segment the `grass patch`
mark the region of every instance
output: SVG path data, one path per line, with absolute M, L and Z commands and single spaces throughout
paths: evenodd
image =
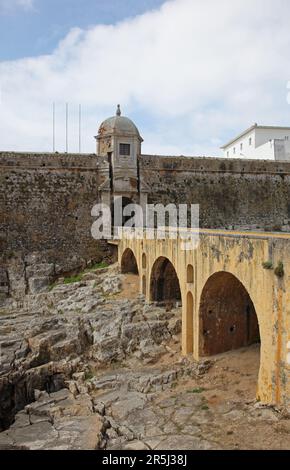
M 205 390 L 204 388 L 200 387 L 199 388 L 195 388 L 191 390 L 188 390 L 187 393 L 200 394 L 204 392 Z
M 86 269 L 86 273 L 87 272 L 95 271 L 95 270 L 107 268 L 109 265 L 105 262 L 99 262 L 101 263 L 97 263 L 92 266 L 91 267 Z
M 74 283 L 79 282 L 82 280 L 82 274 L 77 275 L 73 276 L 72 276 L 64 279 L 63 283 L 66 284 L 70 284 Z
M 85 271 L 73 276 L 68 277 L 64 279 L 63 284 L 67 285 L 79 282 L 81 282 L 84 274 L 86 273 L 95 271 L 99 269 L 107 268 L 109 265 L 105 262 L 99 262 L 101 263 L 96 263 L 92 266 L 91 267 L 86 269 Z M 52 291 L 58 284 L 56 281 L 49 286 L 49 291 Z
M 201 410 L 209 410 L 209 408 L 207 404 L 203 404 L 201 407 Z

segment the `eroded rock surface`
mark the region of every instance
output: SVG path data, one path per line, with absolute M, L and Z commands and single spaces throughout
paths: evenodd
M 147 363 L 155 362 L 166 350 L 165 343 L 179 327 L 174 312 L 163 314 L 163 309 L 146 307 L 141 299 L 126 300 L 115 298 L 115 294 L 121 291 L 122 278 L 114 268 L 105 270 L 87 273 L 81 282 L 57 285 L 49 291 L 34 295 L 26 295 L 21 303 L 8 299 L 0 313 L 0 332 L 1 354 L 0 377 L 0 424 L 2 429 L 7 428 L 13 421 L 15 414 L 35 399 L 34 390 L 43 390 L 53 394 L 66 386 L 76 372 L 91 374 L 91 365 L 97 370 L 108 366 L 113 362 L 120 362 L 130 358 Z
M 121 294 L 127 277 L 119 274 L 115 267 L 104 270 L 86 273 L 80 282 L 65 285 L 61 283 L 50 290 L 33 295 L 26 295 L 21 303 L 7 300 L 0 312 L 1 365 L 0 370 L 0 416 L 1 422 L 0 449 L 123 449 L 127 450 L 150 449 L 275 449 L 290 448 L 290 421 L 287 412 L 258 404 L 254 401 L 259 352 L 258 346 L 224 355 L 198 364 L 180 356 L 181 309 L 175 307 L 170 310 L 153 305 L 145 305 L 142 296 L 134 295 L 127 299 Z

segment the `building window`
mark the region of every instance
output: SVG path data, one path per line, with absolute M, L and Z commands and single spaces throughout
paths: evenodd
M 120 143 L 120 155 L 125 156 L 130 156 L 130 144 L 128 144 Z
M 252 138 L 250 136 L 249 141 L 249 146 L 253 145 L 252 144 Z
M 287 140 L 289 140 L 289 136 L 285 136 L 285 140 L 289 141 Z
M 227 151 L 227 157 L 229 157 L 229 151 Z
M 236 148 L 234 146 L 233 150 L 233 154 L 236 154 Z
M 243 149 L 243 143 L 241 143 L 240 146 L 240 151 L 244 150 Z

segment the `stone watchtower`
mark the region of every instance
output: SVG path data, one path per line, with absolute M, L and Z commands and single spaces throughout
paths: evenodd
M 105 120 L 100 126 L 96 137 L 97 145 L 97 155 L 101 157 L 107 157 L 109 166 L 109 180 L 100 188 L 103 202 L 112 204 L 114 198 L 122 196 L 125 204 L 130 201 L 138 203 L 142 205 L 146 204 L 147 198 L 147 194 L 145 188 L 140 188 L 139 173 L 138 169 L 141 152 L 141 145 L 143 140 L 135 124 L 128 118 L 121 115 L 120 105 L 117 105 L 116 115 Z

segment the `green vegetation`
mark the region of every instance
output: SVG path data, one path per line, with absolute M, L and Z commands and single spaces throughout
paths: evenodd
M 279 262 L 274 272 L 277 277 L 281 278 L 283 277 L 285 273 L 284 270 L 284 266 L 282 261 L 279 261 Z
M 204 392 L 205 390 L 205 389 L 201 387 L 199 388 L 195 388 L 191 390 L 188 390 L 187 393 L 200 394 Z
M 283 277 L 285 273 L 284 270 L 284 266 L 282 261 L 279 261 L 277 266 L 274 271 L 274 273 L 277 277 L 281 278 Z M 271 261 L 267 261 L 267 262 L 262 263 L 263 268 L 267 270 L 273 270 L 274 268 L 273 264 Z
M 101 262 L 95 264 L 89 268 L 88 267 L 85 271 L 73 276 L 69 277 L 64 280 L 64 284 L 69 284 L 82 281 L 83 276 L 85 273 L 92 272 L 99 269 L 107 268 L 108 266 L 109 265 L 105 262 Z
M 262 265 L 264 269 L 269 270 L 273 270 L 273 263 L 270 261 L 266 261 L 268 262 L 263 262 Z
M 108 267 L 109 265 L 105 262 L 101 261 L 103 262 L 96 263 L 89 268 L 86 269 L 85 272 L 91 272 L 99 269 L 103 269 Z
M 84 271 L 78 274 L 68 277 L 64 279 L 63 284 L 67 284 L 66 285 L 75 283 L 80 282 L 81 282 L 84 274 L 89 272 L 93 272 L 99 269 L 103 269 L 108 267 L 109 265 L 105 262 L 98 262 L 100 263 L 96 263 L 89 268 L 88 268 Z M 48 289 L 51 291 L 59 284 L 57 281 L 51 284 Z
M 64 279 L 64 284 L 70 284 L 74 283 L 79 282 L 82 280 L 82 274 L 77 274 L 79 275 L 72 276 Z

